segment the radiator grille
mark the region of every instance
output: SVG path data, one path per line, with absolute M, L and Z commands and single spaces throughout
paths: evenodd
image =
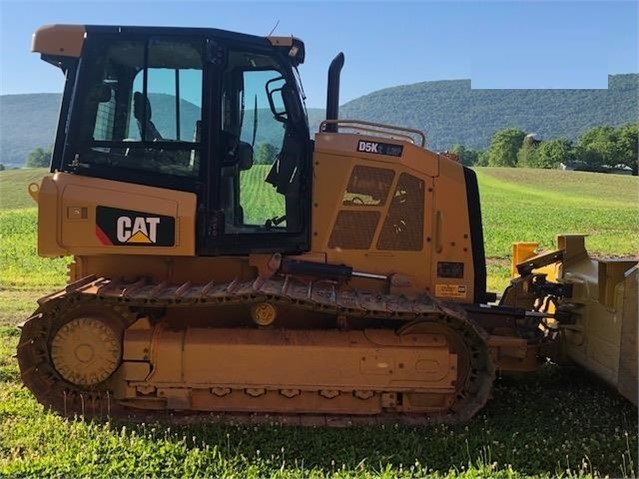
M 383 206 L 386 202 L 388 195 L 395 173 L 393 170 L 363 166 L 355 166 L 351 176 L 345 193 L 343 199 L 343 204 L 349 206 Z
M 340 211 L 338 215 L 332 232 L 329 241 L 329 248 L 354 249 L 369 249 L 371 245 L 380 217 L 380 213 L 376 211 Z
M 378 250 L 417 251 L 423 249 L 424 201 L 424 181 L 403 172 L 399 178 L 396 189 L 390 204 L 387 218 L 385 220 L 377 245 Z

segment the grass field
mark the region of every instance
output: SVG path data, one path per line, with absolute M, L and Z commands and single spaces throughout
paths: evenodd
M 636 257 L 639 252 L 639 185 L 637 177 L 566 171 L 498 168 L 477 168 L 480 190 L 488 273 L 488 288 L 499 293 L 507 285 L 510 268 L 510 245 L 517 241 L 536 241 L 545 249 L 553 248 L 557 234 L 570 233 L 587 234 L 586 246 L 592 256 Z
M 45 412 L 21 386 L 13 354 L 19 337 L 15 325 L 26 318 L 35 307 L 35 299 L 64 284 L 67 259 L 44 260 L 36 257 L 35 210 L 25 185 L 41 176 L 44 170 L 0 171 L 1 210 L 0 222 L 0 476 L 79 476 L 112 477 L 116 476 L 317 477 L 514 477 L 535 476 L 591 477 L 596 476 L 637 477 L 637 410 L 613 391 L 585 373 L 549 365 L 538 374 L 522 378 L 498 377 L 493 398 L 477 417 L 463 426 L 395 426 L 336 429 L 202 424 L 171 426 L 164 422 L 145 424 L 67 420 Z M 569 172 L 497 169 L 478 169 L 491 288 L 499 291 L 507 280 L 511 241 L 539 241 L 543 247 L 552 247 L 555 235 L 566 231 L 592 234 L 587 244 L 591 252 L 601 255 L 628 256 L 639 252 L 639 203 L 637 178 Z

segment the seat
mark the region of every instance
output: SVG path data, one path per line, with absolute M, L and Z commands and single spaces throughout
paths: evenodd
M 146 96 L 139 92 L 134 92 L 134 117 L 136 118 L 141 137 L 143 141 L 158 141 L 163 140 L 163 138 L 151 120 L 152 116 L 151 104 Z

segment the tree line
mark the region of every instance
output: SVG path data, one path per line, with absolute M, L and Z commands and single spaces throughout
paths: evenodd
M 52 153 L 52 147 L 44 149 L 39 147 L 31 151 L 27 156 L 25 163 L 25 168 L 38 168 L 47 167 L 50 165 Z M 13 166 L 0 163 L 0 172 L 8 169 L 19 169 L 20 167 Z
M 568 168 L 589 171 L 608 171 L 615 168 L 631 168 L 633 176 L 638 174 L 639 123 L 629 123 L 616 127 L 604 125 L 597 126 L 586 131 L 574 142 L 564 138 L 559 138 L 542 141 L 520 129 L 508 128 L 497 131 L 492 137 L 489 147 L 485 150 L 478 150 L 454 144 L 452 150 L 465 166 L 522 167 L 552 169 L 563 165 Z
M 50 165 L 52 153 L 52 148 L 50 147 L 46 149 L 42 148 L 37 148 L 31 151 L 28 155 L 25 164 L 26 168 L 36 168 L 47 167 Z M 278 151 L 276 147 L 270 143 L 264 142 L 259 145 L 254 156 L 254 163 L 259 164 L 273 164 L 277 155 Z M 0 171 L 5 169 L 4 165 L 0 164 Z
M 564 138 L 559 138 L 542 141 L 518 128 L 508 128 L 497 131 L 492 137 L 489 147 L 484 150 L 468 148 L 458 144 L 454 145 L 451 151 L 456 154 L 465 166 L 519 167 L 553 169 L 563 165 L 568 168 L 589 171 L 608 171 L 612 168 L 626 167 L 631 169 L 634 176 L 638 174 L 639 123 L 630 123 L 615 127 L 605 125 L 597 126 L 586 131 L 574 142 Z M 277 148 L 268 142 L 263 142 L 256 149 L 254 159 L 255 164 L 273 164 L 277 155 Z M 29 153 L 25 165 L 30 168 L 46 167 L 50 164 L 51 149 L 38 148 Z

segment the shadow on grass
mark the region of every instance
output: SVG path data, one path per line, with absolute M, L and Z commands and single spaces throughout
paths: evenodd
M 221 454 L 242 459 L 248 463 L 292 461 L 327 471 L 340 469 L 355 470 L 363 464 L 376 468 L 388 465 L 398 468 L 418 464 L 425 469 L 446 473 L 451 467 L 464 468 L 471 463 L 489 464 L 496 463 L 499 469 L 511 465 L 514 470 L 524 474 L 561 474 L 567 470 L 598 473 L 615 477 L 623 473 L 624 462 L 637 465 L 637 411 L 632 405 L 594 377 L 580 370 L 547 365 L 536 375 L 497 378 L 495 386 L 494 397 L 478 416 L 466 424 L 419 426 L 394 425 L 338 428 L 259 425 L 208 424 L 204 422 L 185 425 L 171 424 L 169 415 L 150 423 L 135 423 L 120 420 L 111 422 L 114 431 L 125 429 L 139 436 L 157 440 L 184 440 L 188 447 L 217 447 Z

